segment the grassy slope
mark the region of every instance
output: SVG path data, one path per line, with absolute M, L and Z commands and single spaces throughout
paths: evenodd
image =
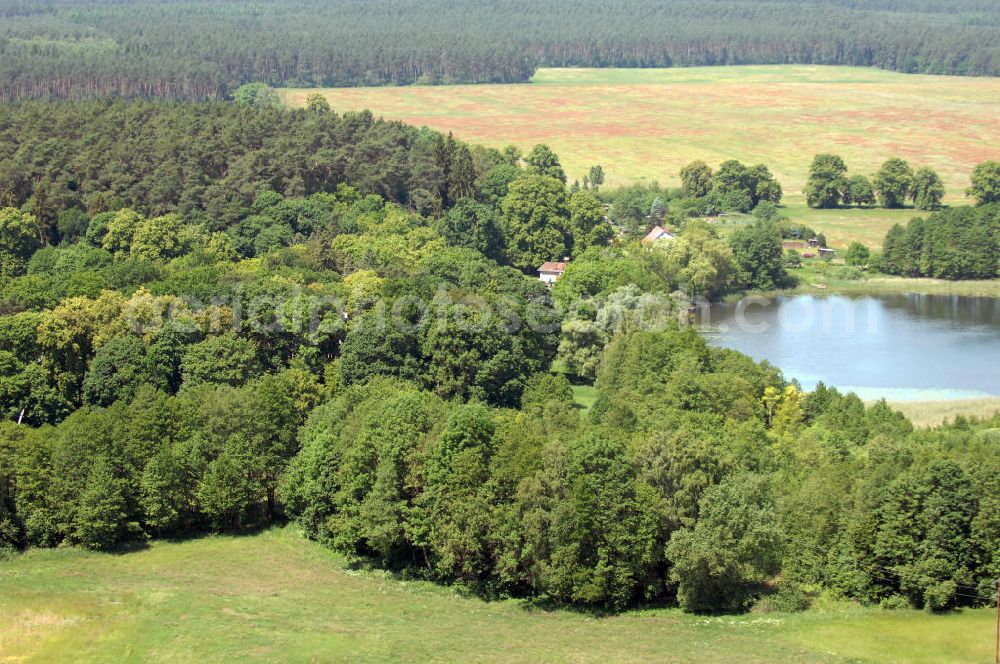
M 0 565 L 0 661 L 347 661 L 627 661 L 688 662 L 718 661 L 735 656 L 742 662 L 904 661 L 915 662 L 986 661 L 992 652 L 992 612 L 984 609 L 939 616 L 909 611 L 891 613 L 840 604 L 798 615 L 695 617 L 673 610 L 642 611 L 610 618 L 597 618 L 573 612 L 530 610 L 517 601 L 487 603 L 423 582 L 402 582 L 377 573 L 347 571 L 336 556 L 299 537 L 293 526 L 246 537 L 213 537 L 178 543 L 155 542 L 148 550 L 122 555 L 100 555 L 71 550 L 39 550 Z
M 335 89 L 320 90 L 337 110 L 372 109 L 378 114 L 455 133 L 463 139 L 496 146 L 513 143 L 525 148 L 545 141 L 559 153 L 570 178 L 581 178 L 591 164 L 602 163 L 610 186 L 648 179 L 675 186 L 680 167 L 696 158 L 716 165 L 727 157 L 770 166 L 784 186 L 791 216 L 827 233 L 833 246 L 843 246 L 852 238 L 877 247 L 890 225 L 913 217 L 913 211 L 858 210 L 821 212 L 806 209 L 801 192 L 813 153 L 831 151 L 843 155 L 854 172 L 871 173 L 890 155 L 937 168 L 946 182 L 949 202 L 961 203 L 974 164 L 1000 156 L 1000 79 L 908 75 L 865 68 L 806 66 L 749 66 L 677 69 L 542 69 L 528 85 L 427 86 Z M 300 105 L 313 90 L 293 89 L 282 91 L 287 102 Z

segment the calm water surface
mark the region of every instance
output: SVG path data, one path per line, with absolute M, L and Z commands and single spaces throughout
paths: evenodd
M 787 378 L 796 378 L 805 389 L 812 389 L 818 381 L 858 393 L 864 400 L 882 397 L 892 400 L 956 399 L 1000 395 L 1000 299 L 932 295 L 885 295 L 870 297 L 826 296 L 802 296 L 749 298 L 737 303 L 714 305 L 702 320 L 704 333 L 710 344 L 736 349 L 758 360 L 766 360 L 783 370 Z

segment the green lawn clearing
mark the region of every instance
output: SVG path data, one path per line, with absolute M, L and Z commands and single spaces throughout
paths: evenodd
M 986 662 L 993 655 L 993 611 L 971 610 L 939 615 L 913 611 L 885 611 L 836 602 L 801 614 L 755 614 L 711 617 L 690 615 L 674 609 L 641 610 L 608 618 L 571 611 L 538 609 L 518 600 L 485 602 L 452 589 L 418 581 L 402 581 L 382 572 L 352 571 L 339 557 L 302 538 L 294 526 L 241 537 L 209 537 L 174 543 L 157 541 L 145 550 L 119 555 L 89 553 L 72 549 L 36 550 L 0 564 L 0 662 L 301 662 L 305 661 L 570 662 Z

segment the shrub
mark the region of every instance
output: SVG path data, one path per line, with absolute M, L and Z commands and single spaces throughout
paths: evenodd
M 848 281 L 860 280 L 863 276 L 863 272 L 860 268 L 851 266 L 841 266 L 833 268 L 829 272 L 829 277 L 833 279 Z
M 804 611 L 811 606 L 811 598 L 799 584 L 789 581 L 782 581 L 773 593 L 764 596 L 754 605 L 754 611 L 762 613 L 791 613 Z
M 879 605 L 881 609 L 888 610 L 898 610 L 912 608 L 909 602 L 903 595 L 892 595 L 892 596 L 882 599 Z

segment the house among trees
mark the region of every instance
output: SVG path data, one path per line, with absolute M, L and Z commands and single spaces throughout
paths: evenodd
M 546 283 L 550 289 L 566 269 L 566 261 L 556 262 L 549 261 L 545 263 L 538 268 L 539 278 L 542 282 Z
M 662 240 L 672 240 L 676 237 L 666 229 L 658 225 L 656 225 L 641 241 L 642 244 L 650 245 Z

